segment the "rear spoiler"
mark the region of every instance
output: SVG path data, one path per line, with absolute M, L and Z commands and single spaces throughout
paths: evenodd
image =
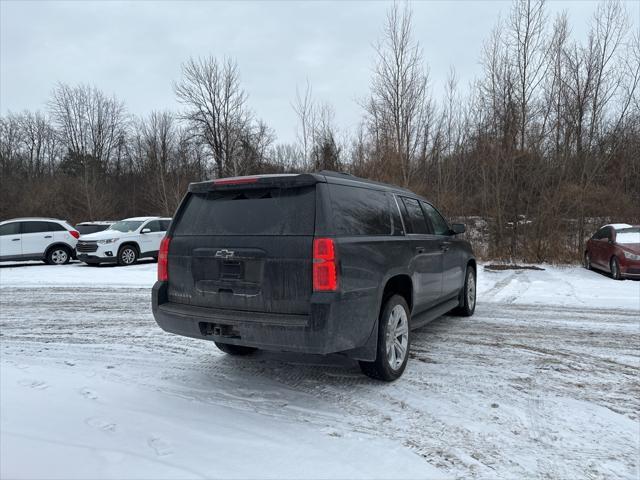
M 326 182 L 325 176 L 313 174 L 276 174 L 272 175 L 260 175 L 222 178 L 209 181 L 190 183 L 188 191 L 192 193 L 206 193 L 212 191 L 242 190 L 249 189 L 272 188 L 293 188 L 297 187 L 310 186 L 320 182 Z

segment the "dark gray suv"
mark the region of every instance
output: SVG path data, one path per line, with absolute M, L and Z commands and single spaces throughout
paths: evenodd
M 464 224 L 450 225 L 428 201 L 405 189 L 332 172 L 313 174 L 266 175 L 230 178 L 191 184 L 162 243 L 158 263 L 158 280 L 153 289 L 153 314 L 158 324 L 166 331 L 195 338 L 213 340 L 223 352 L 241 356 L 259 349 L 320 354 L 340 353 L 359 361 L 365 375 L 388 381 L 398 378 L 406 368 L 412 330 L 450 311 L 469 317 L 475 310 L 476 261 L 469 243 L 455 236 L 464 231 Z

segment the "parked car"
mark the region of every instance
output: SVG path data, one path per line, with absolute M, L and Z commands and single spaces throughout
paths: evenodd
M 72 258 L 76 243 L 80 235 L 70 224 L 63 220 L 35 217 L 33 218 L 18 218 L 0 222 L 0 261 L 16 261 L 41 260 L 52 265 L 66 264 Z
M 407 190 L 328 171 L 317 174 L 268 175 L 222 179 L 191 184 L 159 251 L 158 280 L 153 289 L 152 309 L 155 319 L 163 330 L 190 337 L 211 340 L 224 352 L 240 356 L 260 349 L 321 354 L 340 353 L 359 361 L 365 375 L 388 381 L 398 378 L 406 367 L 412 330 L 452 310 L 467 317 L 474 313 L 476 298 L 476 262 L 469 243 L 455 236 L 465 231 L 464 224 L 450 225 L 431 203 Z
M 601 227 L 587 242 L 584 254 L 584 264 L 587 269 L 595 268 L 610 273 L 612 277 L 617 280 L 625 278 L 640 278 L 640 225 L 620 224 L 611 224 Z
M 115 221 L 94 221 L 92 222 L 82 222 L 75 225 L 75 229 L 79 231 L 81 236 L 84 235 L 95 233 L 105 230 L 111 226 Z
M 87 264 L 96 265 L 103 263 L 117 263 L 121 265 L 131 265 L 141 258 L 157 258 L 160 243 L 171 221 L 171 218 L 151 217 L 136 217 L 122 220 L 114 223 L 103 231 L 82 236 L 76 247 L 77 258 Z

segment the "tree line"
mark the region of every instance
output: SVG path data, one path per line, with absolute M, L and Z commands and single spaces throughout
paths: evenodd
M 640 36 L 622 2 L 610 0 L 597 6 L 585 41 L 574 40 L 566 13 L 551 18 L 543 0 L 515 0 L 506 19 L 498 21 L 484 43 L 480 59 L 482 71 L 467 88 L 461 88 L 454 68 L 449 73 L 444 94 L 436 99 L 432 93 L 427 62 L 416 38 L 409 4 L 391 6 L 377 44 L 368 93 L 359 99 L 363 120 L 348 131 L 337 129 L 333 105 L 315 100 L 310 83 L 295 91 L 291 105 L 298 119 L 297 137 L 294 143 L 280 143 L 267 123 L 253 114 L 235 59 L 214 57 L 190 58 L 183 64 L 181 77 L 173 84 L 180 111 L 155 111 L 141 118 L 130 115 L 122 101 L 88 85 L 56 84 L 43 112 L 8 113 L 0 118 L 1 219 L 19 216 L 53 216 L 75 221 L 113 219 L 145 214 L 172 215 L 191 181 L 235 175 L 331 169 L 405 186 L 429 198 L 451 218 L 464 218 L 470 227 L 469 236 L 484 257 L 542 261 L 579 258 L 586 237 L 597 225 L 609 221 L 640 222 Z

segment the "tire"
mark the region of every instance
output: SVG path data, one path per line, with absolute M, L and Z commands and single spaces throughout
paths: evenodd
M 372 362 L 359 361 L 359 365 L 363 373 L 372 378 L 389 382 L 396 380 L 403 374 L 408 360 L 411 341 L 410 310 L 405 299 L 399 295 L 393 295 L 386 302 L 381 310 L 378 322 L 378 339 L 376 360 Z
M 48 250 L 45 258 L 45 262 L 50 265 L 61 265 L 68 264 L 71 258 L 71 254 L 70 250 L 66 247 L 62 246 L 54 246 Z
M 235 356 L 244 356 L 249 355 L 257 351 L 257 348 L 251 347 L 228 344 L 218 342 L 214 342 L 217 347 L 222 351 L 227 354 Z
M 476 304 L 477 280 L 476 271 L 473 266 L 469 265 L 466 272 L 465 281 L 463 288 L 460 292 L 459 297 L 459 306 L 453 310 L 453 313 L 459 316 L 469 317 L 474 314 Z
M 127 266 L 135 264 L 138 258 L 138 254 L 137 250 L 134 246 L 130 245 L 125 245 L 119 249 L 118 254 L 117 261 L 118 265 L 123 266 Z
M 590 254 L 587 250 L 584 255 L 584 267 L 588 270 L 592 270 L 592 267 Z
M 611 258 L 610 263 L 610 267 L 611 277 L 616 280 L 622 280 L 622 276 L 620 270 L 619 262 L 617 258 L 615 256 Z

